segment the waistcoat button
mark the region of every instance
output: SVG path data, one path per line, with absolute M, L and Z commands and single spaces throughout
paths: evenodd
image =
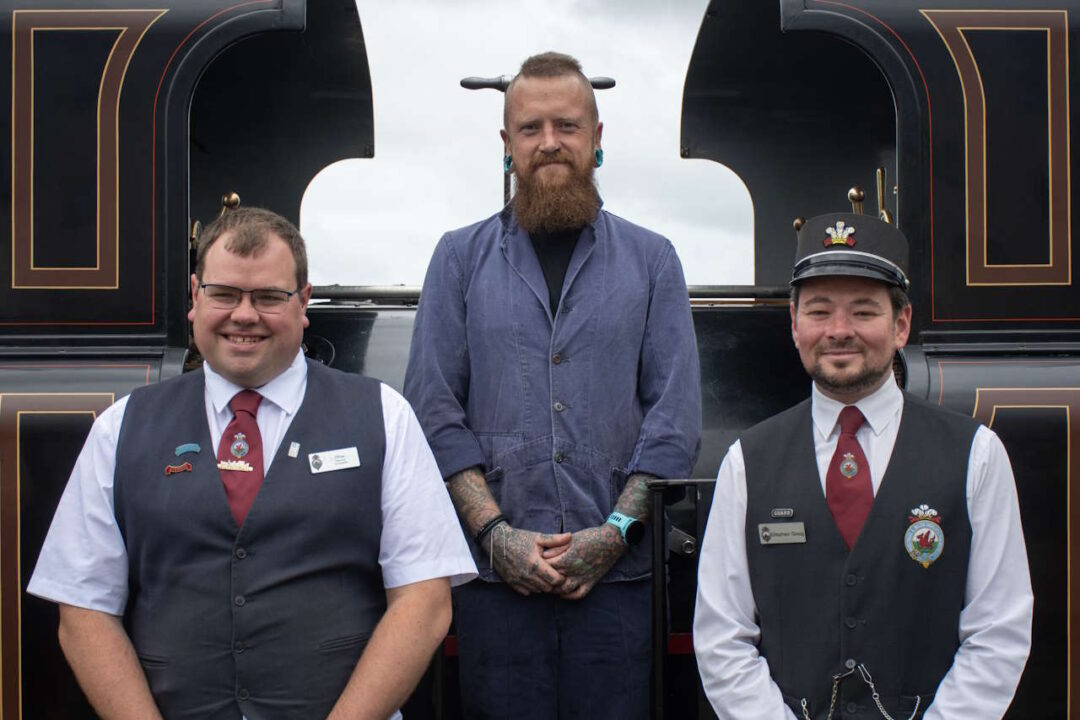
M 247 557 L 247 553 L 244 548 L 240 547 L 235 550 L 235 554 L 237 558 L 241 559 L 245 559 Z
M 849 629 L 853 629 L 857 627 L 857 619 L 853 617 L 849 617 L 845 619 L 845 624 Z
M 851 670 L 855 669 L 857 665 L 856 661 L 850 657 L 849 659 L 845 660 L 844 664 L 846 669 Z
M 858 710 L 858 706 L 853 702 L 847 702 L 845 709 L 847 713 L 852 715 L 856 714 Z
M 243 641 L 236 641 L 234 644 L 234 653 L 242 653 L 245 649 L 245 645 Z
M 234 602 L 236 606 L 241 607 L 245 604 L 246 600 L 243 595 L 238 595 L 234 598 Z
M 848 574 L 845 579 L 847 586 L 854 586 L 857 584 L 858 580 L 857 576 L 853 574 Z
M 239 701 L 246 701 L 250 696 L 249 692 L 246 688 L 242 688 L 237 692 L 237 697 Z

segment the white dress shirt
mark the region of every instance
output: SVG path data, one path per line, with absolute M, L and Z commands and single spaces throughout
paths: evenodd
M 1029 654 L 1033 600 L 1015 485 L 1007 454 L 996 434 L 981 425 L 976 432 L 970 452 L 965 494 L 972 533 L 964 606 L 959 619 L 959 647 L 952 666 L 940 684 L 924 720 L 1001 717 L 1009 706 Z M 701 548 L 694 628 L 695 651 L 706 694 L 720 719 L 757 720 L 794 720 L 756 646 L 760 637 L 756 606 L 751 588 L 745 540 L 747 493 L 744 459 L 738 440 L 730 448 L 719 470 L 711 509 Z M 869 463 L 873 490 L 876 495 L 893 451 L 903 409 L 903 394 L 893 381 L 856 403 L 867 419 L 856 435 Z M 812 391 L 812 415 L 815 449 L 823 495 L 827 470 L 839 437 L 838 416 L 844 405 L 823 395 L 815 385 Z

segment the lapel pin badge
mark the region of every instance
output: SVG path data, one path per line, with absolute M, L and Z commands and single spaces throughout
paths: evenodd
M 192 466 L 190 462 L 185 462 L 178 465 L 166 465 L 165 470 L 165 475 L 168 476 L 179 473 L 192 471 Z
M 927 568 L 940 557 L 943 551 L 945 538 L 942 526 L 942 519 L 938 512 L 926 504 L 922 504 L 917 508 L 912 509 L 909 518 L 909 526 L 904 537 L 904 546 L 909 556 L 925 568 Z
M 191 442 L 189 443 L 185 443 L 177 446 L 175 450 L 175 455 L 179 457 L 184 454 L 191 453 L 199 453 L 201 450 L 199 443 Z

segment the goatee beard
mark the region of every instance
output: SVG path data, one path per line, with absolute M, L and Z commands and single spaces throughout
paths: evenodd
M 594 220 L 600 206 L 600 200 L 593 176 L 592 167 L 581 173 L 571 165 L 572 174 L 564 181 L 555 183 L 545 182 L 537 179 L 535 170 L 527 177 L 515 175 L 515 194 L 511 201 L 519 226 L 530 234 L 549 233 L 582 228 Z

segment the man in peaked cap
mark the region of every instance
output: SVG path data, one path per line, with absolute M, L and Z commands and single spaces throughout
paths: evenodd
M 107 409 L 93 425 L 58 508 L 27 591 L 60 604 L 60 644 L 91 704 L 103 718 L 211 720 L 399 717 L 396 711 L 422 675 L 451 622 L 450 586 L 473 578 L 476 572 L 431 452 L 411 408 L 400 395 L 380 382 L 307 361 L 300 348 L 310 295 L 304 239 L 289 221 L 261 208 L 242 208 L 227 212 L 203 230 L 191 286 L 193 335 L 205 362 L 201 370 L 139 389 Z
M 833 213 L 808 220 L 799 231 L 790 307 L 793 340 L 813 383 L 810 399 L 747 430 L 731 447 L 721 466 L 701 553 L 694 631 L 695 649 L 705 690 L 719 718 L 956 718 L 1000 718 L 1010 705 L 1030 648 L 1032 595 L 1014 480 L 1005 450 L 994 433 L 965 416 L 948 412 L 902 392 L 892 376 L 893 356 L 908 340 L 911 322 L 906 239 L 896 228 L 869 216 Z

